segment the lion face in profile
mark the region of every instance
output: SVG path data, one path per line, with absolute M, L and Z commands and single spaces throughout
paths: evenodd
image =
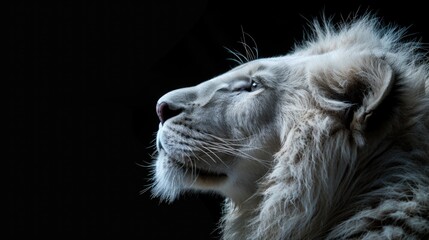
M 231 198 L 238 202 L 248 199 L 256 190 L 256 183 L 267 171 L 272 163 L 274 153 L 279 150 L 280 145 L 278 131 L 281 121 L 281 95 L 289 89 L 282 90 L 280 86 L 288 84 L 291 91 L 293 83 L 298 86 L 299 81 L 289 81 L 284 77 L 287 73 L 276 72 L 286 68 L 288 63 L 281 59 L 263 59 L 250 62 L 234 69 L 220 76 L 193 87 L 176 90 L 166 94 L 158 101 L 157 112 L 161 121 L 157 137 L 157 148 L 159 153 L 155 171 L 157 183 L 156 190 L 162 196 L 172 200 L 180 191 L 192 189 L 215 191 Z
M 160 122 L 156 143 L 158 155 L 154 167 L 153 194 L 171 202 L 185 191 L 208 191 L 218 193 L 226 197 L 226 214 L 223 220 L 223 234 L 226 239 L 299 239 L 378 236 L 383 237 L 428 234 L 429 184 L 429 133 L 428 74 L 427 67 L 416 52 L 417 43 L 399 43 L 400 33 L 392 30 L 379 30 L 375 19 L 364 18 L 336 29 L 328 24 L 315 26 L 315 36 L 290 54 L 281 57 L 258 59 L 243 64 L 219 76 L 195 86 L 172 91 L 159 98 L 156 109 Z M 400 223 L 385 209 L 396 209 L 403 212 L 407 218 Z M 381 226 L 374 227 L 374 222 L 391 217 L 394 221 L 380 221 Z M 399 227 L 397 231 L 383 231 L 384 227 Z M 413 208 L 405 208 L 406 202 L 413 202 Z M 406 226 L 408 231 L 402 231 L 400 227 Z M 417 218 L 420 224 L 414 224 Z

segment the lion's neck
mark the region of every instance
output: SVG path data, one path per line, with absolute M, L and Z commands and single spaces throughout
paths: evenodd
M 307 149 L 316 149 L 323 142 L 327 142 L 328 134 L 317 131 L 315 125 L 322 120 L 316 118 L 313 122 L 307 122 L 291 130 L 286 139 L 285 147 L 279 151 L 276 157 L 276 164 L 273 171 L 266 176 L 265 180 L 259 190 L 259 198 L 253 202 L 245 203 L 235 207 L 231 202 L 227 208 L 229 212 L 225 219 L 225 239 L 300 239 L 314 236 L 328 220 L 328 213 L 333 202 L 334 194 L 341 181 L 331 179 L 341 179 L 343 173 L 347 168 L 345 163 L 335 163 L 335 166 L 327 166 L 333 162 L 321 159 L 323 153 L 316 153 Z M 335 156 L 343 154 L 333 151 L 325 154 L 330 157 L 344 158 L 346 156 Z M 236 236 L 232 234 L 243 234 L 250 233 L 249 235 Z M 344 144 L 340 141 L 328 144 Z
M 253 202 L 246 202 L 239 205 L 230 204 L 227 208 L 229 213 L 225 219 L 225 239 L 307 239 L 316 238 L 330 227 L 334 207 L 343 205 L 351 198 L 350 183 L 347 176 L 353 175 L 352 169 L 356 169 L 357 155 L 357 147 L 347 146 L 348 152 L 338 151 L 342 145 L 350 143 L 347 133 L 335 130 L 335 124 L 331 130 L 321 129 L 316 125 L 329 119 L 319 119 L 317 115 L 314 118 L 297 126 L 290 130 L 283 147 L 276 156 L 276 165 L 266 177 L 259 189 L 259 198 L 255 198 Z M 229 236 L 228 233 L 243 234 L 243 236 Z M 321 148 L 325 150 L 321 152 L 314 151 Z

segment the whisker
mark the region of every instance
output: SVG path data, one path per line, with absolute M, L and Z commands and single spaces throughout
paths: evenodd
M 220 144 L 216 142 L 205 142 L 204 145 L 216 151 L 221 152 L 234 156 L 246 158 L 256 161 L 264 165 L 268 166 L 266 162 L 266 161 L 263 160 L 255 157 L 250 154 L 246 153 L 243 149 L 234 148 L 228 145 L 224 144 Z M 246 148 L 249 150 L 255 150 L 255 149 L 248 147 Z
M 240 65 L 244 63 L 245 61 L 241 58 L 244 57 L 242 54 L 236 51 L 234 51 L 226 47 L 224 47 L 229 53 L 233 54 L 236 58 L 237 59 L 230 59 L 236 62 Z M 241 56 L 243 57 L 240 57 Z
M 214 163 L 216 163 L 218 162 L 205 151 L 204 150 L 204 149 L 208 151 L 215 156 L 221 161 L 221 159 L 209 148 L 203 145 L 200 146 L 203 147 L 199 149 L 202 150 L 203 153 L 207 155 L 210 159 L 212 159 Z
M 242 57 L 245 61 L 242 62 L 244 63 L 249 62 L 249 61 L 248 57 L 238 51 L 236 51 L 236 54 Z
M 255 39 L 245 32 L 242 26 L 241 25 L 242 37 L 241 42 L 238 42 L 242 44 L 248 58 L 246 59 L 250 60 L 254 60 L 258 58 L 258 54 L 257 45 Z M 255 47 L 252 48 L 246 41 L 246 36 L 250 38 L 252 41 Z M 253 51 L 254 49 L 255 51 L 255 52 Z
M 243 47 L 245 51 L 246 55 L 246 60 L 248 60 L 248 61 L 253 59 L 252 56 L 253 52 L 252 54 L 251 48 L 244 42 L 240 41 L 238 43 L 242 44 Z
M 210 165 L 207 161 L 203 159 L 199 156 L 196 153 L 195 155 L 194 149 L 191 149 L 188 145 L 189 150 L 191 151 L 193 156 L 202 161 L 208 165 Z M 194 147 L 198 149 L 196 150 L 200 150 L 199 151 L 204 153 L 203 149 L 199 148 L 201 147 L 195 146 Z M 213 158 L 212 161 L 214 161 L 216 164 L 216 162 Z
M 203 145 L 200 146 L 202 147 L 211 153 L 214 157 L 218 159 L 220 163 L 221 163 L 227 167 L 228 167 L 226 163 L 214 152 L 209 148 Z M 208 153 L 199 147 L 198 148 L 199 150 L 207 156 L 215 163 L 217 163 L 217 161 Z M 199 158 L 202 160 L 204 160 L 201 157 Z M 205 162 L 209 165 L 206 161 L 203 162 Z M 216 150 L 215 148 L 214 150 Z
M 265 153 L 269 153 L 262 148 L 250 146 L 247 144 L 233 144 L 227 143 L 209 142 L 205 142 L 204 144 L 217 147 L 224 149 L 239 150 L 233 147 L 237 147 L 240 148 L 241 151 L 248 150 L 257 150 Z
M 143 164 L 137 163 L 135 162 L 136 165 L 143 168 L 147 168 L 151 167 L 151 166 L 148 162 L 146 166 L 143 162 Z
M 250 135 L 249 137 L 238 138 L 234 139 L 223 138 L 209 133 L 205 133 L 205 135 L 217 140 L 227 143 L 236 142 L 241 142 L 246 141 L 251 139 Z
M 228 58 L 225 60 L 229 60 L 235 62 L 239 65 L 240 65 L 243 63 L 238 60 L 233 58 Z
M 192 163 L 194 163 L 191 157 L 187 155 L 188 158 L 191 166 L 190 165 L 191 169 L 191 175 L 193 179 L 193 181 L 190 185 L 191 187 L 196 183 L 197 175 L 197 170 L 195 164 Z
M 203 147 L 209 151 L 210 151 L 210 153 L 214 155 L 219 161 L 221 163 L 225 166 L 228 167 L 228 165 L 214 152 L 210 149 L 210 147 L 201 146 Z M 205 151 L 204 153 L 210 157 Z M 214 149 L 216 148 L 212 149 L 215 150 L 215 151 L 219 149 Z
M 247 44 L 246 42 L 246 38 L 243 27 L 241 25 L 242 34 L 242 38 L 240 42 L 238 43 L 241 43 L 244 49 L 246 54 L 247 60 L 252 59 L 251 56 L 251 48 L 250 51 L 249 53 L 249 48 L 250 48 Z
M 252 51 L 253 56 L 254 56 L 253 60 L 256 59 L 260 58 L 259 57 L 258 49 L 257 44 L 255 40 L 250 34 L 243 32 L 243 34 L 244 34 L 250 38 L 252 40 L 254 47 L 252 48 L 255 52 Z
M 227 50 L 227 51 L 235 57 L 236 58 L 227 58 L 227 60 L 231 60 L 235 62 L 240 65 L 245 63 L 259 58 L 259 54 L 257 45 L 255 39 L 249 34 L 244 31 L 243 27 L 241 27 L 241 29 L 242 35 L 240 41 L 237 42 L 242 45 L 244 52 L 244 54 L 234 49 L 232 50 L 226 47 L 223 48 Z M 247 43 L 247 38 L 250 38 L 253 45 L 253 47 Z

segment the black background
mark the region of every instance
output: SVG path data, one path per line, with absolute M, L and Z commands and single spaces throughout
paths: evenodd
M 230 69 L 235 63 L 226 59 L 232 56 L 223 47 L 241 50 L 240 40 L 242 28 L 258 42 L 260 58 L 286 54 L 296 41 L 302 40 L 308 21 L 324 13 L 338 20 L 355 12 L 373 11 L 386 22 L 409 27 L 410 38 L 421 38 L 423 42 L 428 41 L 427 8 L 417 1 L 375 1 L 322 1 L 318 2 L 298 1 L 263 1 L 221 4 L 216 1 L 142 1 L 138 2 L 88 1 L 16 2 L 7 8 L 6 20 L 8 57 L 5 114 L 8 145 L 3 159 L 6 163 L 6 221 L 8 240 L 22 236 L 84 239 L 89 238 L 154 239 L 217 239 L 216 224 L 220 217 L 221 197 L 195 194 L 185 196 L 172 204 L 160 203 L 158 199 L 151 199 L 150 192 L 140 193 L 150 182 L 148 166 L 152 161 L 154 135 L 158 126 L 158 119 L 154 111 L 157 99 L 170 90 L 204 81 Z

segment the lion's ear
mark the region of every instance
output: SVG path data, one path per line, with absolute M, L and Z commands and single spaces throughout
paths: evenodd
M 336 65 L 327 63 L 324 68 L 319 68 L 318 71 L 312 74 L 311 85 L 316 94 L 321 99 L 321 103 L 328 108 L 342 112 L 343 123 L 354 132 L 364 133 L 369 127 L 376 126 L 382 115 L 392 109 L 384 109 L 391 107 L 387 98 L 391 92 L 394 81 L 394 73 L 390 65 L 384 60 L 378 57 L 372 56 L 360 57 L 357 59 L 349 59 Z
M 390 111 L 392 107 L 388 98 L 387 98 L 391 92 L 394 81 L 394 72 L 388 63 L 382 59 L 370 58 L 363 67 L 359 76 L 366 86 L 366 90 L 363 92 L 361 105 L 356 107 L 350 126 L 351 129 L 356 131 L 363 132 L 370 127 L 376 125 L 377 120 L 381 120 L 378 118 L 388 117 L 380 114 L 386 114 Z M 353 89 L 349 90 L 353 92 Z

